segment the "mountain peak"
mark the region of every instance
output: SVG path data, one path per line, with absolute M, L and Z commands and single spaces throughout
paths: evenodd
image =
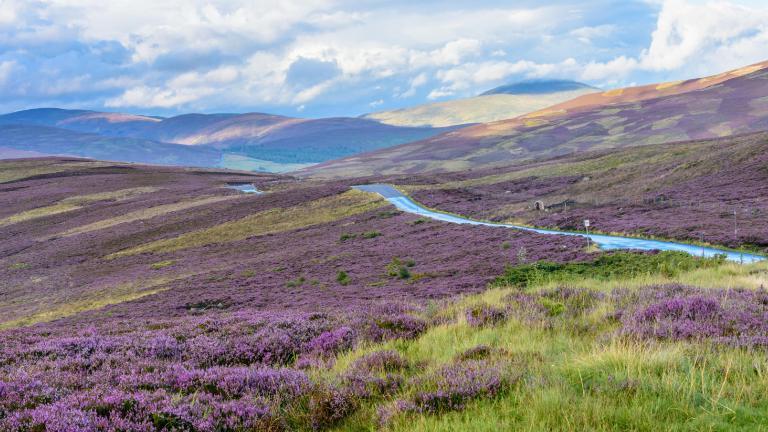
M 560 92 L 580 90 L 593 89 L 598 90 L 595 87 L 575 81 L 558 79 L 538 79 L 534 80 L 527 80 L 497 87 L 483 93 L 480 95 L 509 94 L 517 95 L 532 94 L 546 94 Z

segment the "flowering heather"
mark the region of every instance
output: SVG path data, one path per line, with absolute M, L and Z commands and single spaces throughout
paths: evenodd
M 499 168 L 447 175 L 437 184 L 413 192 L 413 197 L 427 206 L 476 218 L 498 221 L 507 220 L 525 221 L 532 225 L 573 230 L 583 230 L 583 220 L 590 219 L 594 230 L 655 236 L 690 241 L 701 241 L 732 247 L 746 246 L 768 252 L 768 205 L 765 198 L 768 194 L 768 172 L 764 168 L 768 159 L 768 140 L 765 133 L 704 141 L 695 141 L 604 152 L 584 153 L 548 160 Z M 535 201 L 542 201 L 547 211 L 534 211 Z M 433 183 L 417 177 L 408 179 L 412 184 Z
M 617 295 L 618 302 L 625 306 L 617 312 L 621 322 L 621 334 L 638 338 L 669 340 L 705 340 L 720 344 L 750 347 L 768 347 L 768 292 L 761 290 L 754 291 L 741 289 L 727 290 L 707 290 L 679 285 L 650 286 L 636 293 L 621 293 Z
M 411 400 L 412 406 L 417 412 L 430 413 L 437 413 L 463 409 L 467 402 L 482 397 L 493 397 L 503 390 L 510 382 L 509 373 L 500 365 L 485 361 L 468 360 L 441 368 L 425 379 L 420 379 L 416 384 L 418 389 Z
M 383 373 L 401 371 L 410 367 L 409 361 L 396 351 L 392 350 L 385 350 L 383 351 L 376 351 L 368 354 L 356 360 L 351 366 L 351 370 L 358 370 Z
M 469 308 L 465 311 L 466 320 L 469 325 L 474 327 L 491 326 L 503 322 L 507 316 L 506 311 L 502 308 L 486 304 L 479 304 L 481 305 L 476 305 Z
M 422 301 L 478 292 L 514 258 L 514 251 L 524 248 L 531 260 L 573 261 L 588 258 L 580 239 L 562 238 L 483 227 L 472 227 L 431 221 L 412 225 L 416 217 L 385 208 L 315 224 L 310 211 L 302 213 L 306 223 L 270 235 L 257 235 L 225 243 L 185 248 L 171 252 L 141 254 L 106 260 L 105 256 L 161 240 L 177 238 L 259 214 L 277 214 L 287 206 L 299 212 L 306 204 L 348 191 L 350 182 L 297 182 L 272 176 L 252 176 L 258 187 L 270 193 L 245 196 L 223 186 L 238 176 L 227 173 L 205 174 L 174 169 L 141 167 L 110 171 L 78 172 L 53 180 L 24 180 L 12 185 L 0 185 L 0 219 L 74 196 L 149 186 L 155 190 L 125 200 L 92 202 L 79 209 L 0 227 L 0 278 L 6 298 L 0 304 L 0 327 L 30 324 L 43 320 L 72 316 L 87 322 L 124 317 L 184 316 L 218 310 L 311 310 L 342 309 L 382 300 Z M 233 198 L 157 215 L 148 210 L 144 218 L 110 225 L 118 214 L 140 214 L 150 208 L 165 208 L 204 196 Z M 397 257 L 414 259 L 407 278 L 387 277 L 385 268 Z M 381 234 L 371 238 L 358 237 L 339 243 L 339 237 L 346 232 Z M 99 223 L 107 228 L 63 236 L 66 232 Z M 336 277 L 342 272 L 348 276 L 341 284 Z M 499 246 L 506 242 L 512 246 L 508 251 Z
M 349 327 L 341 327 L 332 331 L 322 333 L 308 343 L 308 350 L 316 354 L 327 357 L 352 348 L 356 338 L 354 330 Z

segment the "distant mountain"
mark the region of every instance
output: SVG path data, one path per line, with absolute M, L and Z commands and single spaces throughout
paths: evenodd
M 305 174 L 329 177 L 346 177 L 385 173 L 389 174 L 454 171 L 554 156 L 589 150 L 626 147 L 687 140 L 712 138 L 768 130 L 768 61 L 706 78 L 620 89 L 585 95 L 517 118 L 472 126 L 421 141 L 323 164 L 310 168 Z
M 130 114 L 102 112 L 82 110 L 71 110 L 55 108 L 38 108 L 0 115 L 0 125 L 19 125 L 55 127 L 79 132 L 101 134 L 111 136 L 131 136 L 140 135 L 141 131 L 161 121 L 160 118 Z
M 220 166 L 222 155 L 220 151 L 212 148 L 163 143 L 134 138 L 118 137 L 109 137 L 44 126 L 24 125 L 1 125 L 0 130 L 0 147 L 25 152 L 33 152 L 34 156 L 47 155 L 59 155 L 78 156 L 104 160 L 171 165 L 210 167 Z
M 453 129 L 401 127 L 387 125 L 371 120 L 356 118 L 303 119 L 259 113 L 235 114 L 188 114 L 167 118 L 161 118 L 128 114 L 45 108 L 17 112 L 0 116 L 0 126 L 17 126 L 13 133 L 0 139 L 0 145 L 21 150 L 32 149 L 48 154 L 62 154 L 66 139 L 67 154 L 95 158 L 121 161 L 208 166 L 218 163 L 224 167 L 282 172 L 306 167 L 307 165 L 428 138 Z M 87 135 L 77 136 L 64 132 L 76 132 Z M 92 145 L 96 141 L 102 142 L 102 148 Z M 23 136 L 31 141 L 27 143 L 17 137 Z M 146 152 L 153 145 L 157 151 Z M 196 146 L 205 146 L 196 153 Z M 35 138 L 35 131 L 41 134 Z
M 587 94 L 600 91 L 593 87 L 572 81 L 552 80 L 550 81 L 530 81 L 499 87 L 475 97 L 426 104 L 390 111 L 384 111 L 365 115 L 364 118 L 376 120 L 389 125 L 406 126 L 423 126 L 440 127 L 483 123 L 512 118 L 556 104 Z
M 528 80 L 494 88 L 481 94 L 482 95 L 508 94 L 513 95 L 536 95 L 583 90 L 593 92 L 599 91 L 598 88 L 579 82 L 568 80 Z

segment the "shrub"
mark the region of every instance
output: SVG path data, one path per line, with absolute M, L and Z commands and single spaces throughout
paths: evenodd
M 467 322 L 471 327 L 478 327 L 494 325 L 505 320 L 507 315 L 504 309 L 485 304 L 481 304 L 468 308 L 465 313 Z
M 618 293 L 618 302 L 626 305 L 617 315 L 622 323 L 621 333 L 629 336 L 648 339 L 677 340 L 708 340 L 715 343 L 736 346 L 768 348 L 768 292 L 762 289 L 756 291 L 740 289 L 728 290 L 709 290 L 679 285 L 664 285 L 644 288 L 638 293 Z
M 425 390 L 416 393 L 411 401 L 418 412 L 429 413 L 438 413 L 463 409 L 467 402 L 478 398 L 495 396 L 509 383 L 508 378 L 499 366 L 486 361 L 466 361 L 444 367 L 435 372 L 424 384 Z
M 372 239 L 378 237 L 382 235 L 380 232 L 376 231 L 370 231 L 368 232 L 364 232 L 361 236 L 365 239 Z
M 394 257 L 386 267 L 386 274 L 391 277 L 396 277 L 402 279 L 409 279 L 411 275 L 409 268 L 414 267 L 416 263 L 411 259 L 406 260 L 405 262 L 401 261 L 398 257 Z
M 341 270 L 337 273 L 336 281 L 340 284 L 344 286 L 349 285 L 347 284 L 351 283 L 351 279 L 345 271 Z
M 486 359 L 492 355 L 494 351 L 492 347 L 485 345 L 477 345 L 457 355 L 456 359 L 460 361 L 475 360 L 482 360 Z
M 301 276 L 293 280 L 287 281 L 286 286 L 290 288 L 294 288 L 303 285 L 306 281 L 305 277 Z
M 351 366 L 351 370 L 360 370 L 370 372 L 377 372 L 381 373 L 390 372 L 395 372 L 407 369 L 410 365 L 407 359 L 394 350 L 384 350 L 370 353 L 356 360 Z
M 307 350 L 318 355 L 326 357 L 351 349 L 355 341 L 355 332 L 349 327 L 341 327 L 331 331 L 325 332 L 310 341 L 307 345 Z
M 357 235 L 353 233 L 343 233 L 340 237 L 340 242 L 344 242 L 348 240 L 356 238 Z

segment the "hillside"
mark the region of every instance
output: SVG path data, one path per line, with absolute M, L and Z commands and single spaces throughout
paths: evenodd
M 496 88 L 475 97 L 426 104 L 396 110 L 379 112 L 365 115 L 364 118 L 376 120 L 386 124 L 401 126 L 431 126 L 435 127 L 461 125 L 477 123 L 484 123 L 516 117 L 587 94 L 594 93 L 599 90 L 583 84 L 570 81 L 536 81 L 513 84 Z
M 208 167 L 215 167 L 221 164 L 222 152 L 208 147 L 195 147 L 157 142 L 138 138 L 104 136 L 91 133 L 82 133 L 53 127 L 8 125 L 0 127 L 0 147 L 26 152 L 35 152 L 29 155 L 66 155 L 108 160 L 165 165 L 178 165 Z
M 298 181 L 290 177 L 216 170 L 141 166 L 67 158 L 0 161 L 0 364 L 0 429 L 96 430 L 107 423 L 131 430 L 165 430 L 179 424 L 190 430 L 376 430 L 465 429 L 480 422 L 490 430 L 582 427 L 607 430 L 653 423 L 661 416 L 682 428 L 693 416 L 705 423 L 736 424 L 729 410 L 712 411 L 700 394 L 750 394 L 724 403 L 754 413 L 737 424 L 758 425 L 766 421 L 764 379 L 755 370 L 765 367 L 765 295 L 758 287 L 768 283 L 765 263 L 744 266 L 672 253 L 611 253 L 588 248 L 582 238 L 440 222 L 397 211 L 377 195 L 351 190 L 352 181 Z M 368 179 L 395 183 L 431 205 L 483 218 L 485 209 L 504 213 L 506 202 L 522 204 L 543 197 L 551 209 L 545 216 L 558 216 L 553 202 L 559 191 L 574 195 L 574 211 L 590 210 L 588 194 L 608 189 L 612 196 L 649 187 L 650 197 L 664 191 L 670 198 L 629 211 L 633 217 L 652 210 L 654 219 L 697 229 L 702 218 L 678 218 L 692 206 L 679 204 L 683 196 L 726 207 L 738 205 L 758 212 L 743 224 L 756 224 L 751 246 L 768 245 L 764 216 L 766 135 L 758 135 L 729 141 L 688 143 L 677 147 L 651 146 L 551 160 L 534 165 L 467 173 Z M 682 304 L 716 311 L 685 318 L 672 313 L 657 325 L 642 319 Z M 708 386 L 681 397 L 695 360 L 714 356 L 695 372 Z M 244 194 L 227 186 L 251 183 L 264 194 Z M 710 218 L 706 217 L 712 228 L 728 231 L 732 221 Z M 552 404 L 580 407 L 577 415 L 554 411 Z M 659 397 L 674 410 L 658 409 Z M 720 150 L 709 160 L 703 158 L 712 148 Z M 596 228 L 608 220 L 595 214 Z
M 229 168 L 281 172 L 303 168 L 312 164 L 428 138 L 452 129 L 400 127 L 384 125 L 372 120 L 352 118 L 301 119 L 260 113 L 236 114 L 188 114 L 167 118 L 158 118 L 126 114 L 54 109 L 34 109 L 0 116 L 0 126 L 14 127 L 13 134 L 0 138 L 0 144 L 18 150 L 36 150 L 46 154 L 68 154 L 107 160 L 198 166 L 220 166 Z M 149 142 L 162 143 L 155 145 L 152 157 L 136 154 L 149 152 Z M 106 145 L 92 146 L 96 136 Z M 191 155 L 207 155 L 202 159 Z M 89 135 L 77 135 L 72 132 Z
M 375 174 L 414 173 L 428 171 L 457 171 L 591 150 L 633 146 L 693 139 L 701 139 L 768 130 L 768 61 L 714 76 L 686 81 L 615 90 L 587 95 L 513 119 L 467 127 L 422 141 L 319 165 L 307 170 L 305 174 L 327 177 L 354 176 Z

